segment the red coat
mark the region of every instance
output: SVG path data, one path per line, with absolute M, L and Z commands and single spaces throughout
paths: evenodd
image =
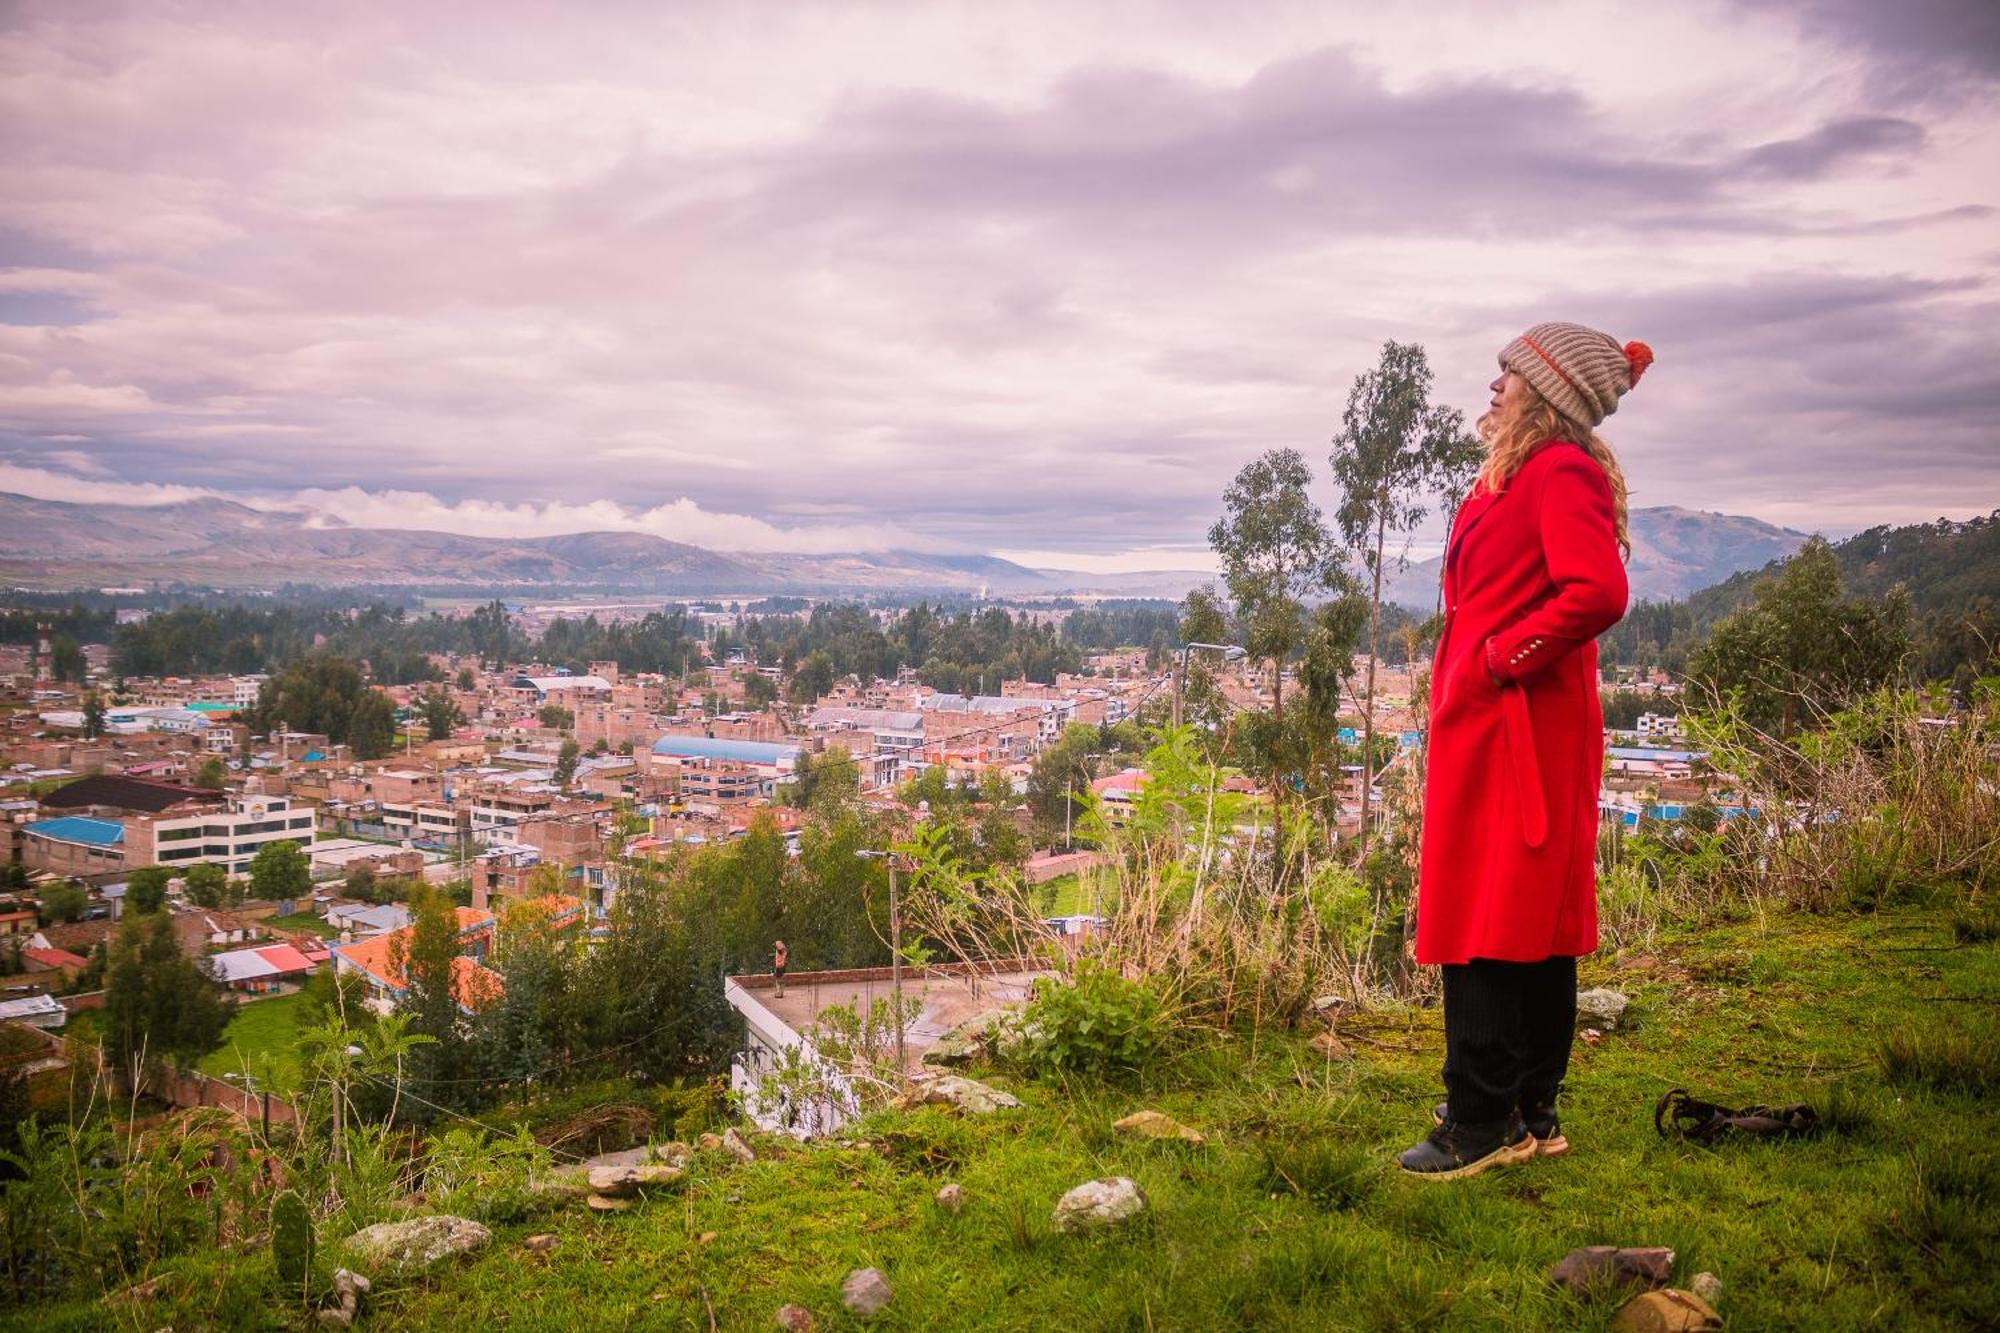
M 1596 948 L 1595 851 L 1603 744 L 1595 638 L 1625 614 L 1628 584 L 1616 544 L 1612 490 L 1601 468 L 1582 448 L 1565 441 L 1547 441 L 1537 447 L 1498 495 L 1474 489 L 1456 514 L 1444 569 L 1445 624 L 1433 662 L 1416 939 L 1419 964 L 1461 963 L 1476 958 L 1522 961 L 1589 954 Z

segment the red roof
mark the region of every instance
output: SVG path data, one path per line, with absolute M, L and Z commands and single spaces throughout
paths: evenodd
M 279 944 L 254 950 L 258 956 L 282 973 L 311 970 L 313 963 L 307 956 L 289 944 Z
M 32 947 L 22 950 L 22 958 L 50 968 L 81 967 L 87 966 L 89 960 L 70 952 L 56 948 L 38 948 Z

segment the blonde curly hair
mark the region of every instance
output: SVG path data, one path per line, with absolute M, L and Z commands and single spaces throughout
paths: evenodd
M 1581 445 L 1604 471 L 1613 493 L 1616 541 L 1628 562 L 1632 551 L 1629 532 L 1627 487 L 1621 468 L 1609 443 L 1585 426 L 1563 415 L 1531 385 L 1524 382 L 1520 409 L 1504 419 L 1498 410 L 1490 410 L 1477 420 L 1476 429 L 1488 447 L 1488 456 L 1476 479 L 1476 487 L 1497 494 L 1525 462 L 1536 446 L 1547 440 L 1567 440 Z

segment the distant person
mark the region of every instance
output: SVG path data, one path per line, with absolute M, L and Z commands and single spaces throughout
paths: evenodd
M 783 939 L 774 942 L 774 973 L 775 983 L 774 992 L 775 998 L 784 998 L 784 980 L 786 971 L 788 954 L 787 947 Z
M 1442 578 L 1446 617 L 1433 662 L 1416 933 L 1416 961 L 1443 966 L 1446 1098 L 1430 1136 L 1398 1157 L 1403 1170 L 1431 1178 L 1470 1178 L 1488 1167 L 1568 1151 L 1555 1109 L 1574 1035 L 1577 958 L 1596 950 L 1595 851 L 1603 744 L 1595 638 L 1623 617 L 1629 592 L 1622 558 L 1629 556 L 1626 487 L 1613 451 L 1593 432 L 1652 362 L 1651 350 L 1576 324 L 1543 322 L 1502 348 L 1490 409 L 1477 423 L 1488 457 L 1452 523 Z

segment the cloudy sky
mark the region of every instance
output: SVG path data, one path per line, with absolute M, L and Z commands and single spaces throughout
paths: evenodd
M 57 499 L 151 501 L 201 492 L 315 506 L 350 522 L 508 535 L 625 526 L 721 548 L 816 551 L 917 545 L 1100 569 L 1193 566 L 1234 469 L 1267 447 L 1297 446 L 1321 468 L 1350 383 L 1390 337 L 1428 346 L 1443 400 L 1477 414 L 1498 346 L 1530 321 L 1573 318 L 1653 345 L 1659 361 L 1604 432 L 1623 454 L 1635 505 L 1681 504 L 1832 532 L 2000 506 L 2000 7 L 1989 0 L 1613 3 L 963 3 L 234 4 L 0 0 L 0 488 Z

